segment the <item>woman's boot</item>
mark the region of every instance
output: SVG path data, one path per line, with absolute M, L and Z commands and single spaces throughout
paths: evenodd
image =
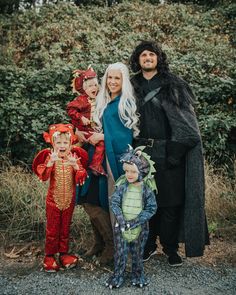
M 113 237 L 113 233 L 109 213 L 100 208 L 101 209 L 95 220 L 96 224 L 96 226 L 101 235 L 102 235 L 103 239 L 105 245 L 101 255 L 99 258 L 99 263 L 102 265 L 108 264 L 113 261 L 114 249 Z
M 85 252 L 87 253 L 83 254 L 87 257 L 90 257 L 94 255 L 97 255 L 102 252 L 104 248 L 104 244 L 103 239 L 101 235 L 91 220 L 90 219 L 94 235 L 94 241 L 92 247 Z
M 103 249 L 100 257 L 99 258 L 99 263 L 103 265 L 110 263 L 113 259 L 114 249 L 113 237 L 113 233 L 110 218 L 110 214 L 98 206 L 89 204 L 85 203 L 87 204 L 84 204 L 84 208 L 87 214 L 89 215 L 91 222 L 96 230 L 95 241 L 97 236 L 97 241 L 99 241 L 98 245 L 101 245 L 101 240 L 103 243 Z

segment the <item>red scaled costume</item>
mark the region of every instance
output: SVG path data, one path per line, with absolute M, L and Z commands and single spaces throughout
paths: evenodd
M 69 102 L 67 106 L 67 112 L 71 119 L 71 123 L 80 131 L 84 131 L 88 133 L 84 134 L 86 139 L 90 137 L 92 132 L 96 131 L 96 125 L 93 120 L 93 116 L 96 102 L 95 98 L 90 98 L 86 91 L 83 87 L 84 82 L 90 79 L 93 79 L 97 77 L 95 72 L 91 67 L 85 71 L 79 70 L 74 71 L 75 77 L 72 82 L 73 92 L 79 93 L 80 95 L 76 97 L 73 101 Z M 105 151 L 104 141 L 100 141 L 95 147 L 95 149 L 92 160 L 90 163 L 89 168 L 96 174 L 101 174 L 105 175 L 106 174 L 102 166 L 102 164 L 104 157 L 104 149 Z M 90 120 L 90 124 L 84 125 L 81 118 L 84 117 Z
M 46 256 L 53 255 L 57 253 L 68 253 L 69 241 L 69 233 L 70 225 L 75 204 L 75 192 L 76 184 L 84 182 L 87 176 L 86 169 L 88 158 L 87 152 L 80 147 L 72 146 L 71 151 L 72 155 L 77 158 L 77 162 L 79 169 L 75 170 L 65 159 L 59 158 L 55 162 L 52 167 L 47 167 L 51 152 L 50 149 L 44 149 L 37 154 L 33 162 L 33 170 L 39 178 L 40 180 L 45 181 L 50 180 L 46 201 L 46 216 L 47 220 L 46 229 L 46 237 L 45 252 Z M 57 131 L 57 134 L 66 133 L 70 135 L 69 137 L 72 144 L 76 142 L 77 138 L 73 131 L 73 126 L 70 124 L 56 124 L 50 126 L 49 133 L 44 133 L 43 135 L 46 142 L 53 144 L 53 136 Z

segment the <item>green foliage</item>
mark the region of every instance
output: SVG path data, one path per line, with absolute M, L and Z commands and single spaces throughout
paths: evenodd
M 25 161 L 31 160 L 35 152 L 37 142 L 42 146 L 42 134 L 48 127 L 48 125 L 55 122 L 66 121 L 65 106 L 69 96 L 66 88 L 70 81 L 65 82 L 70 76 L 71 70 L 64 66 L 55 65 L 54 68 L 26 71 L 28 70 L 9 67 L 0 67 L 0 79 L 2 86 L 0 90 L 0 94 L 2 98 L 0 112 L 1 118 L 4 118 L 0 127 L 2 153 L 8 149 L 11 151 L 13 158 Z
M 104 0 L 105 1 L 100 0 L 76 0 L 73 2 L 77 5 L 82 5 L 86 6 L 95 5 L 103 5 L 101 4 L 105 5 L 103 4 L 108 1 Z
M 181 76 L 190 83 L 198 99 L 197 112 L 205 146 L 206 155 L 214 158 L 219 162 L 224 162 L 228 157 L 232 157 L 235 149 L 235 139 L 231 136 L 235 128 L 235 91 L 233 87 L 236 75 L 234 59 L 235 51 L 235 38 L 232 27 L 236 6 L 233 2 L 228 6 L 224 3 L 211 9 L 195 5 L 172 4 L 154 5 L 141 1 L 127 1 L 111 7 L 106 7 L 104 3 L 98 6 L 77 6 L 72 3 L 61 2 L 56 5 L 44 5 L 38 10 L 33 9 L 7 16 L 1 15 L 0 20 L 0 65 L 0 113 L 2 120 L 0 128 L 0 140 L 1 152 L 10 153 L 14 159 L 24 160 L 30 163 L 35 152 L 44 146 L 42 135 L 50 123 L 69 122 L 65 110 L 66 104 L 74 98 L 70 87 L 73 69 L 86 68 L 91 64 L 101 78 L 107 65 L 112 62 L 120 61 L 127 62 L 133 49 L 141 39 L 155 39 L 161 43 L 169 58 L 172 71 Z
M 218 229 L 218 225 L 217 222 L 213 222 L 215 221 L 211 222 L 208 224 L 208 230 L 210 234 L 214 234 L 217 230 Z
M 169 2 L 174 3 L 179 3 L 190 4 L 188 3 L 201 5 L 203 4 L 204 5 L 214 5 L 220 2 L 222 0 L 189 0 L 191 1 L 187 0 L 172 0 Z M 152 1 L 156 1 L 154 0 L 149 0 Z
M 213 159 L 213 158 L 226 159 L 226 157 L 230 157 L 232 152 L 229 148 L 228 141 L 228 136 L 230 131 L 232 127 L 236 129 L 236 122 L 235 118 L 226 113 L 220 112 L 215 113 L 217 114 L 203 115 L 199 116 L 200 126 L 202 133 L 203 140 L 207 156 Z
M 0 13 L 12 13 L 17 10 L 18 10 L 20 2 L 20 0 L 0 0 Z

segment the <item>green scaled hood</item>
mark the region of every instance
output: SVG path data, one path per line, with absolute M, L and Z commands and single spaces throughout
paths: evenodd
M 122 155 L 120 161 L 123 163 L 133 164 L 136 165 L 140 173 L 144 174 L 144 175 L 141 179 L 145 185 L 146 185 L 153 191 L 157 191 L 156 182 L 155 184 L 154 174 L 156 171 L 154 167 L 154 161 L 152 161 L 150 156 L 146 153 L 144 152 L 145 146 L 140 146 L 134 149 L 129 145 L 129 148 L 127 152 Z M 125 175 L 122 175 L 116 182 L 116 186 L 123 184 L 127 181 Z

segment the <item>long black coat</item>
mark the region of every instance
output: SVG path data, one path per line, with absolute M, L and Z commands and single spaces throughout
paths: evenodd
M 146 143 L 146 150 L 155 162 L 157 172 L 155 176 L 158 190 L 157 203 L 159 207 L 177 206 L 184 203 L 184 209 L 182 239 L 185 243 L 186 251 L 186 257 L 199 256 L 203 255 L 204 247 L 208 242 L 204 205 L 204 169 L 201 138 L 194 110 L 192 103 L 194 99 L 193 93 L 186 82 L 170 73 L 160 75 L 156 75 L 150 80 L 144 79 L 141 73 L 136 75 L 132 78 L 132 82 L 138 102 L 138 108 L 140 115 L 140 140 L 136 141 L 135 145 L 145 145 L 144 139 L 155 139 L 152 147 L 147 146 L 152 144 L 151 140 Z M 159 92 L 145 103 L 144 99 L 148 93 L 159 87 Z

